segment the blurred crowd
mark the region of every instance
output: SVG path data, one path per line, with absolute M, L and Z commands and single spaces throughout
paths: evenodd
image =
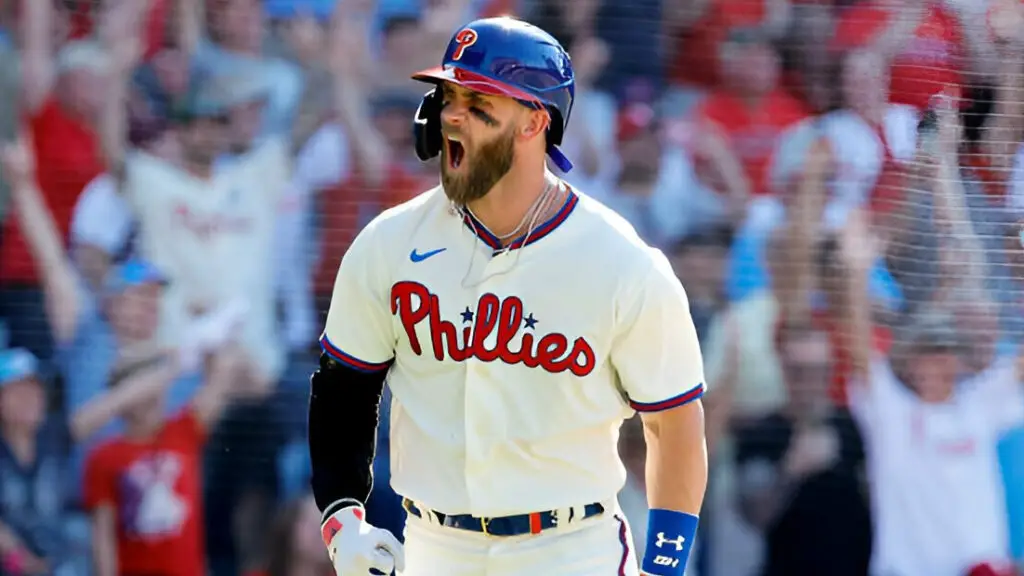
M 1024 2 L 1012 0 L 0 0 L 0 465 L 0 576 L 325 576 L 331 573 L 308 485 L 305 419 L 309 377 L 339 260 L 358 230 L 381 211 L 438 184 L 437 166 L 414 159 L 411 120 L 424 91 L 408 74 L 437 64 L 453 31 L 474 17 L 510 13 L 547 29 L 570 50 L 576 73 L 577 97 L 564 148 L 577 167 L 565 180 L 622 214 L 649 243 L 666 251 L 686 288 L 702 344 L 709 391 L 705 399 L 712 476 L 691 573 L 703 576 L 1000 576 L 1024 569 L 1024 284 Z M 622 429 L 621 450 L 630 477 L 619 498 L 640 547 L 645 542 L 644 443 L 635 418 Z M 405 512 L 388 485 L 388 407 L 385 401 L 368 520 L 401 535 Z

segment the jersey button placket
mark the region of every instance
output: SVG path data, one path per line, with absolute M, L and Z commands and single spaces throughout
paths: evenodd
M 465 391 L 466 484 L 470 502 L 486 497 L 487 488 L 490 483 L 489 476 L 491 454 L 500 437 L 498 428 L 503 424 L 494 420 L 496 398 L 494 394 L 492 379 L 494 375 L 494 369 L 489 363 L 478 358 L 475 351 L 466 358 Z M 476 337 L 475 331 L 483 324 L 484 319 L 479 317 L 481 301 L 485 295 L 492 293 L 496 283 L 493 278 L 487 278 L 477 287 L 476 302 L 470 307 L 474 310 L 473 329 L 469 336 L 470 341 L 466 346 L 471 346 Z M 492 330 L 481 344 L 484 349 L 493 349 L 496 338 L 496 330 Z M 484 269 L 484 277 L 491 273 L 493 259 L 487 262 Z M 497 314 L 498 310 L 492 310 L 491 314 Z

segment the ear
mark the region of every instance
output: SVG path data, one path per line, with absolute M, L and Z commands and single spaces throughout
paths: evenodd
M 545 110 L 539 110 L 535 111 L 531 111 L 526 117 L 520 129 L 521 136 L 526 139 L 530 139 L 538 135 L 543 135 L 550 124 L 550 116 Z

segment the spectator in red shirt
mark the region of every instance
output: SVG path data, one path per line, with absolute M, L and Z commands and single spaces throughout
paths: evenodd
M 78 195 L 91 180 L 104 171 L 104 164 L 95 128 L 99 123 L 105 96 L 104 80 L 111 62 L 108 54 L 96 43 L 84 40 L 72 42 L 58 49 L 53 45 L 54 29 L 68 14 L 54 8 L 55 2 L 27 0 L 22 3 L 24 34 L 22 44 L 22 102 L 34 139 L 35 153 L 39 165 L 47 167 L 37 172 L 38 185 L 63 237 L 67 238 L 72 212 Z M 52 342 L 46 323 L 37 274 L 24 239 L 13 218 L 9 216 L 3 224 L 0 240 L 0 314 L 9 325 L 12 344 L 25 347 L 41 358 L 50 358 Z
M 809 116 L 801 103 L 779 86 L 780 62 L 764 31 L 751 28 L 733 30 L 721 48 L 723 87 L 713 92 L 695 111 L 696 123 L 712 126 L 726 137 L 732 150 L 744 166 L 751 193 L 755 195 L 769 194 L 770 188 L 767 178 L 767 169 L 782 132 Z
M 85 505 L 93 517 L 93 542 L 96 573 L 100 576 L 113 576 L 117 574 L 143 574 L 151 576 L 193 576 L 205 573 L 201 476 L 202 453 L 208 431 L 225 409 L 227 401 L 236 388 L 237 364 L 242 355 L 231 353 L 229 348 L 207 358 L 209 367 L 207 383 L 196 395 L 190 406 L 169 420 L 164 419 L 163 400 L 167 380 L 147 377 L 147 361 L 127 368 L 112 378 L 111 391 L 91 403 L 90 411 L 119 412 L 125 423 L 125 435 L 100 444 L 87 458 L 85 479 Z

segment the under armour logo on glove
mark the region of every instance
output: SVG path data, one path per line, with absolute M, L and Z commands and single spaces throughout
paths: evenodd
M 671 544 L 675 546 L 676 550 L 680 552 L 683 550 L 686 539 L 682 535 L 674 539 L 667 539 L 664 532 L 659 532 L 657 535 L 656 547 L 660 548 L 666 544 Z

